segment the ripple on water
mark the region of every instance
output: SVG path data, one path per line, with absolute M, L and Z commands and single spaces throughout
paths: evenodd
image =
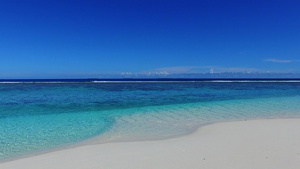
M 109 119 L 109 117 L 104 117 L 100 114 L 95 112 L 86 112 L 84 113 L 79 113 L 73 114 L 69 113 L 63 114 L 54 114 L 30 116 L 21 116 L 5 118 L 0 118 L 0 151 L 1 149 L 0 159 L 32 152 L 39 150 L 43 150 L 51 148 L 65 144 L 73 143 L 79 141 L 98 135 L 103 132 L 109 129 L 110 126 L 114 123 L 113 119 Z

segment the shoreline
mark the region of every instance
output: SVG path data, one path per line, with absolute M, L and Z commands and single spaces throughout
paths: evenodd
M 229 168 L 264 168 L 268 167 L 275 168 L 300 168 L 300 164 L 293 163 L 300 159 L 300 143 L 296 142 L 300 139 L 300 133 L 296 130 L 300 128 L 300 118 L 285 118 L 275 119 L 255 119 L 240 121 L 219 122 L 201 126 L 190 133 L 166 139 L 138 141 L 118 142 L 110 142 L 101 144 L 85 142 L 85 144 L 79 143 L 69 147 L 29 156 L 15 159 L 5 160 L 0 162 L 0 169 L 5 168 L 24 169 L 28 168 L 32 169 L 37 168 L 61 168 L 63 165 L 65 169 L 99 168 L 131 168 L 131 169 L 143 167 L 144 168 L 196 168 L 226 168 L 226 164 L 219 158 L 225 158 Z M 219 161 L 210 163 L 210 159 Z M 235 163 L 239 158 L 241 162 Z M 53 161 L 56 161 L 54 165 Z
M 218 121 L 206 122 L 202 122 L 187 129 L 187 132 L 174 134 L 164 137 L 160 136 L 160 137 L 147 138 L 143 139 L 139 138 L 126 139 L 106 140 L 102 140 L 102 135 L 98 135 L 88 139 L 77 142 L 70 143 L 62 145 L 52 148 L 47 148 L 43 150 L 40 150 L 34 151 L 30 153 L 25 154 L 14 157 L 9 157 L 4 159 L 0 159 L 0 168 L 2 163 L 3 163 L 29 158 L 46 154 L 55 152 L 60 151 L 76 148 L 84 146 L 89 146 L 106 144 L 115 143 L 122 143 L 139 142 L 156 141 L 172 139 L 186 136 L 192 134 L 198 130 L 199 128 L 217 123 L 228 122 L 232 122 L 232 120 L 227 120 L 229 121 Z M 242 121 L 240 120 L 235 120 L 238 121 Z
M 0 159 L 0 165 L 1 167 L 1 163 L 9 162 L 32 157 L 39 156 L 44 154 L 51 153 L 58 151 L 66 150 L 83 146 L 96 145 L 102 144 L 117 143 L 143 142 L 152 141 L 157 141 L 164 140 L 173 139 L 190 135 L 194 133 L 198 130 L 203 127 L 220 123 L 236 122 L 243 121 L 262 120 L 283 119 L 300 119 L 300 116 L 277 116 L 273 117 L 269 117 L 247 118 L 234 119 L 222 120 L 212 121 L 202 122 L 198 124 L 196 124 L 186 130 L 186 132 L 174 134 L 165 137 L 161 136 L 157 137 L 151 137 L 142 139 L 140 138 L 123 139 L 109 140 L 104 140 L 102 139 L 103 135 L 99 135 L 80 141 L 66 144 L 55 147 L 35 151 L 13 157 L 3 158 L 5 159 Z

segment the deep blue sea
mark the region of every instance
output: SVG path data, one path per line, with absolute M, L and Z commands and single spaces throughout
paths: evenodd
M 300 117 L 300 80 L 247 80 L 243 79 L 235 80 L 208 80 L 182 79 L 160 80 L 145 80 L 128 79 L 124 81 L 116 80 L 111 81 L 92 79 L 84 80 L 0 80 L 0 159 L 5 159 L 47 150 L 76 143 L 90 139 L 100 143 L 115 141 L 142 140 L 166 138 L 172 137 L 190 132 L 196 127 L 200 125 L 213 122 L 265 118 Z

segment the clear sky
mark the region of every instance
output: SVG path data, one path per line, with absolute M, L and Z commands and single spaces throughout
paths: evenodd
M 212 69 L 216 72 L 244 71 L 253 72 L 300 72 L 300 0 L 294 0 L 156 0 L 4 0 L 0 0 L 0 78 L 22 78 L 85 77 L 94 76 L 98 74 L 127 72 L 138 73 L 156 72 L 183 73 L 208 72 Z

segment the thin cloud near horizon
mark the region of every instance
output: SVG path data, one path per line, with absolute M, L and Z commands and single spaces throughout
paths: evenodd
M 149 72 L 166 72 L 169 74 L 176 74 L 195 73 L 208 73 L 212 71 L 212 72 L 217 73 L 292 73 L 299 72 L 293 69 L 282 70 L 270 69 L 265 68 L 265 69 L 258 68 L 252 67 L 229 67 L 215 66 L 211 65 L 209 66 L 183 66 L 167 67 L 157 68 L 152 70 L 146 71 L 145 71 L 142 73 Z M 284 60 L 287 61 L 296 62 L 300 61 L 300 60 Z M 281 61 L 285 61 L 283 60 L 278 60 Z
M 158 68 L 153 71 L 155 72 L 165 71 L 169 73 L 205 73 L 210 72 L 213 68 L 213 71 L 217 73 L 228 72 L 266 72 L 268 71 L 259 69 L 255 68 L 239 67 L 229 67 L 211 66 L 180 66 L 176 67 L 172 67 Z
M 278 63 L 286 63 L 299 62 L 300 60 L 288 60 L 274 59 L 266 59 L 263 61 Z

